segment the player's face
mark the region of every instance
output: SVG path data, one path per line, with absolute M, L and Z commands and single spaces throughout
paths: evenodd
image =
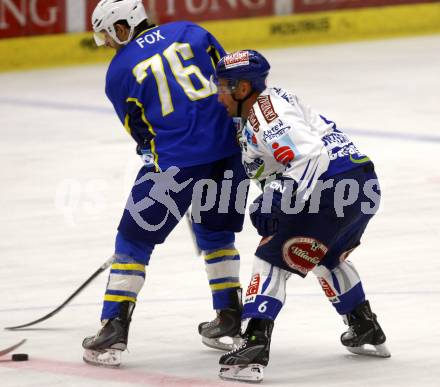
M 122 46 L 122 45 L 116 42 L 106 30 L 104 30 L 99 33 L 97 33 L 99 36 L 99 40 L 100 40 L 104 41 L 104 45 L 107 47 L 114 48 L 112 49 L 119 50 Z M 114 26 L 116 33 L 117 36 L 120 41 L 124 41 L 128 39 L 129 33 L 129 29 L 124 26 L 119 24 L 115 24 Z
M 120 48 L 120 46 L 111 36 L 106 30 L 103 30 L 99 32 L 95 32 L 95 40 L 99 46 L 102 45 L 112 48 L 116 50 Z
M 113 39 L 108 32 L 106 32 L 104 33 L 105 45 L 107 47 L 109 47 L 117 50 L 119 48 L 119 44 L 113 40 Z
M 220 79 L 218 85 L 218 100 L 226 109 L 230 117 L 234 117 L 237 116 L 237 111 L 238 103 L 234 100 L 233 95 L 232 97 L 233 92 L 230 87 L 228 81 L 224 79 Z

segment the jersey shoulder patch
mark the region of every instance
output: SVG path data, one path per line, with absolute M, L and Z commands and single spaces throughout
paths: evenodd
M 260 95 L 257 99 L 258 106 L 261 111 L 264 118 L 268 124 L 275 120 L 275 119 L 279 117 L 274 108 L 270 95 Z

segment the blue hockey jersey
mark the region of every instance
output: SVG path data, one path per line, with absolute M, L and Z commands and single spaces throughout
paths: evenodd
M 165 169 L 170 166 L 185 167 L 209 163 L 241 152 L 235 140 L 235 130 L 226 110 L 217 102 L 216 89 L 210 79 L 214 73 L 215 65 L 225 51 L 211 34 L 198 25 L 188 22 L 174 22 L 149 29 L 141 33 L 116 53 L 108 69 L 106 81 L 106 94 L 112 103 L 121 122 L 140 147 L 143 154 L 151 155 L 151 162 L 158 168 Z

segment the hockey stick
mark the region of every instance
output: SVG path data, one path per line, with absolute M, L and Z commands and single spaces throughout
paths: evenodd
M 20 325 L 10 327 L 6 327 L 3 329 L 10 330 L 16 330 L 35 325 L 39 323 L 48 319 L 56 314 L 60 311 L 73 299 L 87 286 L 100 274 L 106 270 L 112 263 L 114 259 L 113 255 L 89 277 L 77 290 L 73 293 L 59 306 L 54 310 L 48 314 L 36 320 Z
M 112 263 L 115 258 L 111 257 L 90 276 L 79 288 L 66 299 L 63 303 L 54 310 L 48 314 L 38 319 L 25 324 L 9 327 L 3 328 L 6 330 L 17 330 L 31 326 L 35 325 L 48 319 L 56 314 L 66 306 L 73 299 L 87 286 L 99 275 L 107 269 Z M 194 247 L 198 256 L 199 256 L 203 253 L 199 248 L 196 242 L 195 236 L 192 228 L 192 224 L 190 210 L 186 214 L 187 224 L 188 224 Z
M 189 229 L 192 239 L 194 247 L 195 250 L 197 255 L 200 256 L 202 255 L 202 252 L 198 246 L 195 235 L 193 229 L 192 225 L 191 214 L 190 210 L 188 210 L 185 215 L 186 215 L 186 218 Z
M 0 357 L 5 355 L 13 351 L 22 345 L 26 342 L 26 339 L 24 339 L 19 342 L 9 347 L 2 350 L 0 350 Z

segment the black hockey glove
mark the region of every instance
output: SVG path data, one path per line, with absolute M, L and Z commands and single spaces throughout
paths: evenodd
M 153 168 L 157 170 L 156 165 L 154 158 L 154 156 L 150 148 L 143 148 L 139 145 L 137 145 L 136 152 L 141 158 L 141 159 L 145 166 L 149 168 Z
M 282 215 L 283 217 L 282 206 L 283 194 L 290 202 L 293 196 L 296 191 L 297 185 L 293 179 L 283 178 L 271 182 L 264 192 L 255 199 L 250 207 L 250 216 L 252 223 L 260 236 L 265 237 L 275 234 L 278 230 L 279 220 Z
M 267 211 L 267 205 L 263 206 L 263 201 L 266 202 L 265 196 L 269 197 L 268 196 L 269 192 L 265 190 L 265 193 L 260 194 L 253 202 L 250 208 L 251 211 L 255 208 L 254 212 L 249 213 L 252 223 L 260 236 L 265 237 L 275 234 L 278 230 L 278 216 L 281 212 L 281 202 L 282 194 L 277 191 L 270 192 L 273 193 L 272 202 L 269 210 L 270 212 Z

